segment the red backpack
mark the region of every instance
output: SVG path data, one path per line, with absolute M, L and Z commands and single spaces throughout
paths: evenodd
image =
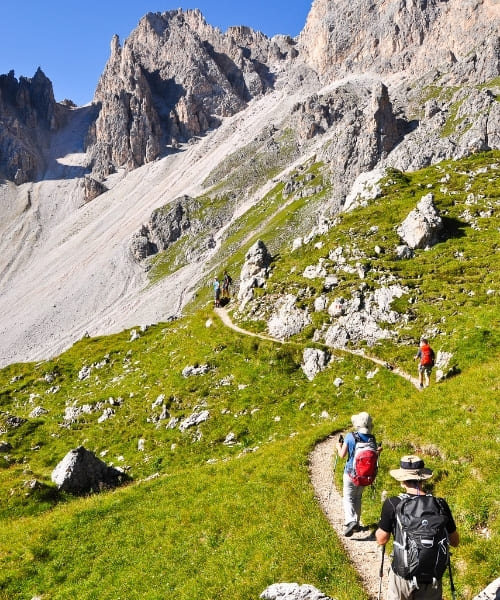
M 434 352 L 430 346 L 429 345 L 425 345 L 420 348 L 421 354 L 421 359 L 420 364 L 422 365 L 426 365 L 433 366 L 434 364 Z
M 379 455 L 376 442 L 374 436 L 370 435 L 368 441 L 363 441 L 358 433 L 353 433 L 355 441 L 354 456 L 353 458 L 352 469 L 348 471 L 349 476 L 356 486 L 366 486 L 370 485 L 374 482 L 378 468 L 378 459 Z

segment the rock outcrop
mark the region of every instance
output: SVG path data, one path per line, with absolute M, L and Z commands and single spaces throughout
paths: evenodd
M 324 134 L 334 142 L 322 148 L 322 157 L 328 166 L 334 191 L 332 197 L 336 210 L 342 204 L 353 182 L 359 174 L 371 170 L 395 148 L 404 135 L 407 125 L 405 121 L 396 117 L 387 87 L 381 82 L 360 81 L 340 84 L 320 95 L 315 94 L 296 104 L 290 117 L 290 123 L 299 139 L 303 142 Z
M 443 227 L 443 221 L 434 204 L 434 199 L 432 194 L 426 194 L 418 203 L 415 209 L 411 212 L 397 229 L 398 234 L 407 246 L 411 249 L 422 249 L 434 245 L 439 239 L 439 235 Z
M 313 586 L 306 584 L 300 585 L 296 583 L 278 583 L 270 586 L 259 596 L 264 600 L 332 600 L 332 599 Z
M 94 100 L 101 108 L 93 134 L 89 139 L 96 175 L 104 177 L 120 165 L 131 169 L 151 161 L 185 141 L 218 126 L 222 117 L 234 114 L 245 107 L 248 100 L 262 94 L 274 84 L 269 71 L 269 61 L 283 61 L 292 54 L 294 43 L 290 38 L 280 38 L 273 41 L 262 34 L 245 27 L 230 28 L 225 34 L 207 24 L 199 10 L 183 11 L 179 9 L 163 13 L 147 13 L 122 47 L 117 36 L 112 39 L 110 57 L 96 89 Z
M 383 339 L 388 339 L 394 336 L 394 331 L 381 326 L 381 324 L 395 324 L 404 319 L 402 315 L 391 309 L 391 304 L 394 299 L 399 298 L 408 293 L 407 289 L 399 285 L 395 285 L 387 287 L 383 287 L 372 292 L 360 290 L 354 292 L 351 300 L 337 299 L 329 310 L 333 322 L 328 328 L 324 336 L 325 343 L 332 347 L 343 347 L 350 343 L 356 344 L 364 341 L 370 346 Z
M 269 269 L 272 258 L 267 248 L 262 240 L 258 240 L 247 252 L 245 258 L 245 262 L 242 268 L 240 276 L 240 284 L 238 294 L 238 299 L 240 303 L 240 309 L 243 309 L 247 303 L 253 298 L 253 292 L 254 288 L 263 287 L 269 274 Z
M 315 376 L 324 370 L 328 366 L 329 356 L 325 351 L 314 348 L 305 348 L 303 352 L 303 358 L 302 369 L 307 378 L 311 381 L 315 378 Z
M 299 37 L 298 50 L 308 64 L 318 72 L 326 84 L 347 74 L 375 72 L 385 75 L 403 72 L 407 75 L 422 74 L 434 68 L 452 72 L 456 81 L 480 82 L 495 77 L 498 72 L 498 52 L 493 51 L 499 41 L 500 6 L 496 0 L 487 0 L 468 2 L 461 0 L 378 0 L 370 2 L 363 0 L 345 0 L 334 2 L 327 0 L 314 0 L 304 28 Z
M 51 82 L 39 68 L 32 78 L 22 77 L 17 80 L 12 70 L 6 75 L 0 75 L 0 174 L 17 184 L 21 184 L 27 181 L 32 181 L 42 174 L 45 165 L 44 152 L 48 146 L 49 134 L 57 129 L 63 117 L 58 113 Z
M 271 336 L 280 339 L 286 339 L 298 333 L 311 323 L 311 319 L 307 311 L 299 309 L 296 305 L 296 296 L 288 294 L 278 299 L 274 307 L 274 312 L 268 322 L 268 331 Z
M 117 487 L 129 478 L 124 472 L 108 465 L 96 457 L 94 453 L 93 453 L 82 446 L 70 451 L 56 467 L 52 473 L 51 477 L 52 481 L 56 484 L 59 490 L 77 495 L 93 492 L 99 492 L 105 489 Z
M 131 249 L 132 253 L 137 260 L 141 260 L 149 256 L 165 250 L 173 243 L 185 234 L 192 226 L 192 212 L 199 207 L 199 203 L 186 195 L 177 199 L 171 204 L 155 210 L 147 223 L 141 227 L 140 231 L 133 236 L 131 243 Z M 197 233 L 198 228 L 194 228 L 194 233 Z

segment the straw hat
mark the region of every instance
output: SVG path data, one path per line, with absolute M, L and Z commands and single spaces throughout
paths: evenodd
M 428 479 L 432 476 L 433 472 L 432 470 L 424 467 L 424 461 L 419 457 L 415 455 L 410 455 L 406 456 L 403 456 L 400 461 L 400 469 L 390 470 L 390 475 L 398 481 L 409 481 L 424 480 Z
M 361 433 L 366 434 L 372 433 L 371 432 L 373 425 L 372 419 L 370 415 L 366 412 L 362 412 L 352 416 L 351 421 L 354 428 Z

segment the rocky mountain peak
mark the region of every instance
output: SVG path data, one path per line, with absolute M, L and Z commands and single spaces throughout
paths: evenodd
M 110 57 L 96 89 L 94 100 L 101 107 L 94 131 L 89 138 L 95 173 L 103 178 L 119 166 L 134 168 L 155 159 L 180 143 L 218 126 L 222 117 L 231 115 L 243 109 L 247 101 L 262 94 L 273 85 L 269 62 L 287 59 L 288 53 L 282 50 L 287 41 L 274 42 L 262 34 L 247 27 L 234 27 L 225 33 L 207 24 L 199 10 L 184 11 L 180 9 L 161 13 L 148 13 L 121 47 L 116 36 L 112 40 Z M 289 39 L 290 50 L 294 43 Z
M 364 0 L 314 0 L 303 31 L 299 37 L 299 48 L 306 62 L 316 70 L 326 82 L 350 73 L 360 73 L 369 71 L 385 74 L 404 72 L 409 74 L 424 73 L 433 68 L 443 67 L 447 71 L 460 59 L 476 51 L 481 68 L 476 69 L 475 79 L 484 81 L 495 68 L 490 62 L 494 60 L 498 71 L 498 56 L 484 49 L 497 42 L 500 20 L 500 4 L 494 0 L 375 0 L 368 2 Z M 488 58 L 485 64 L 485 54 Z
M 33 179 L 39 174 L 43 164 L 42 149 L 48 134 L 59 127 L 61 118 L 57 111 L 51 82 L 39 67 L 34 76 L 30 78 L 21 76 L 18 80 L 12 70 L 6 75 L 0 75 L 0 121 L 2 133 L 0 140 L 0 172 L 7 178 L 19 184 Z

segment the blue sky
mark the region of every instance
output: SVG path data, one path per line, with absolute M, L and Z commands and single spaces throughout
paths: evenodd
M 58 101 L 68 98 L 81 105 L 91 101 L 99 77 L 109 57 L 111 37 L 118 33 L 122 44 L 136 26 L 142 16 L 149 12 L 163 12 L 178 8 L 199 8 L 208 23 L 224 31 L 231 25 L 247 25 L 270 36 L 280 33 L 296 36 L 302 29 L 313 0 L 194 0 L 188 3 L 177 0 L 82 0 L 74 2 L 70 0 L 2 0 L 0 7 L 0 74 L 5 74 L 13 69 L 17 78 L 21 76 L 32 77 L 39 65 L 53 84 L 55 97 Z

